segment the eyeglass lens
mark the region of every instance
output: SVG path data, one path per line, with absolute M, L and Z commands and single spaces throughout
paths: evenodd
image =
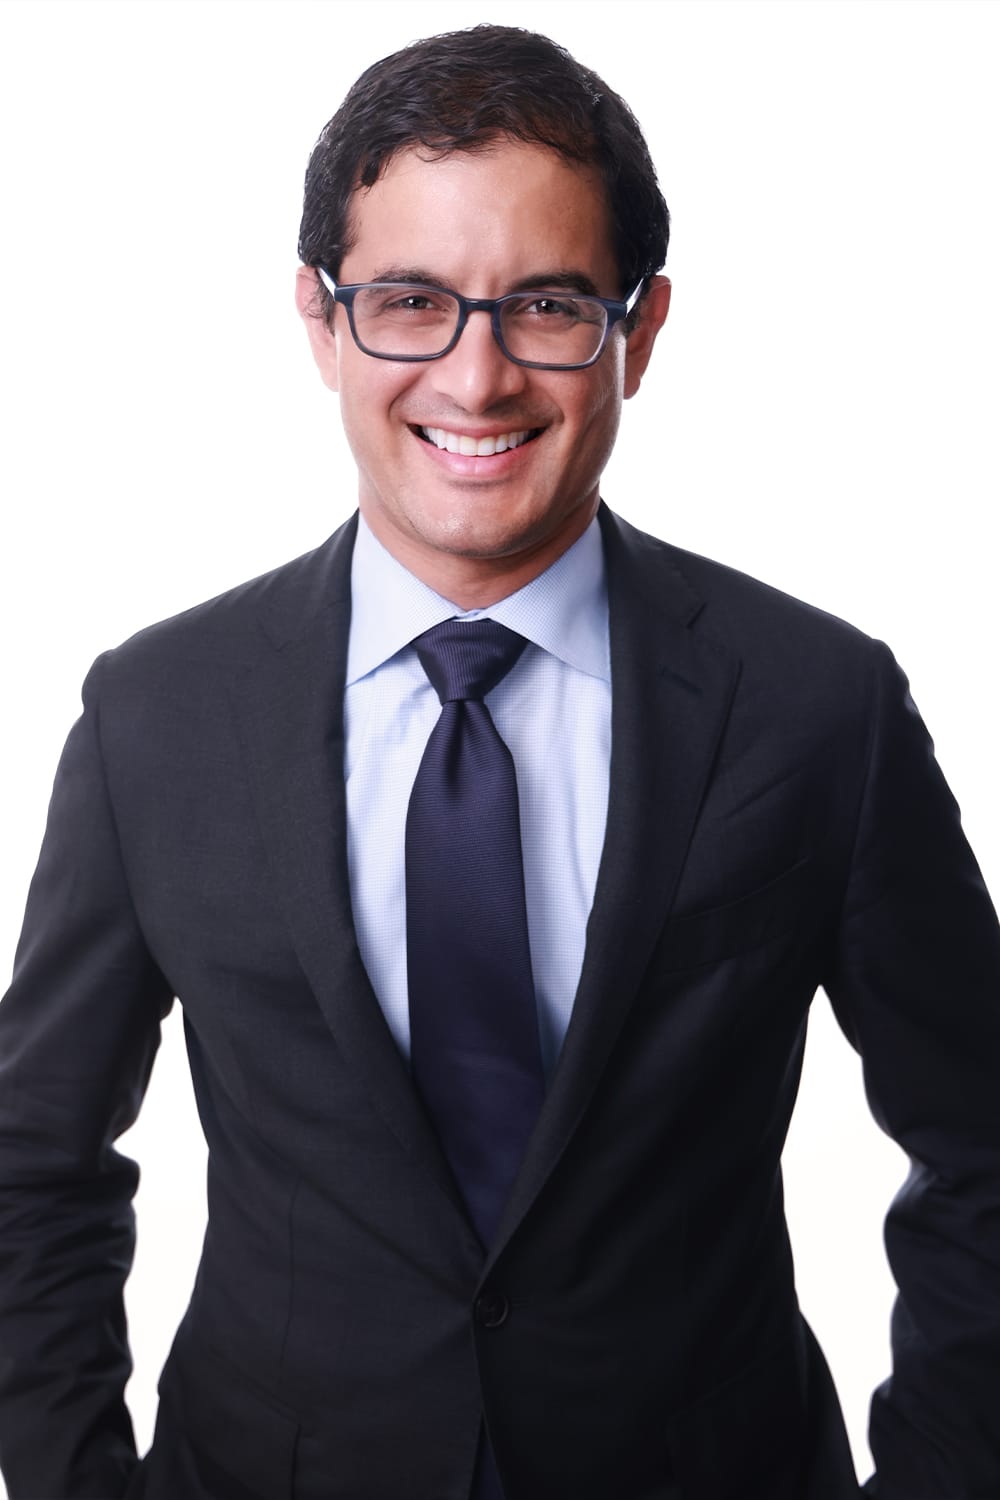
M 360 289 L 354 299 L 353 310 L 357 339 L 366 350 L 391 357 L 432 357 L 443 352 L 452 341 L 460 316 L 460 304 L 454 295 L 445 291 L 403 284 L 380 284 Z M 499 310 L 502 342 L 507 353 L 520 360 L 554 364 L 582 364 L 593 358 L 602 345 L 607 319 L 606 311 L 599 301 L 583 296 L 543 295 L 532 293 L 502 299 Z

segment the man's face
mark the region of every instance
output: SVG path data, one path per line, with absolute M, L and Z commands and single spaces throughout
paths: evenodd
M 597 364 L 584 370 L 535 370 L 507 360 L 492 336 L 489 314 L 472 313 L 455 349 L 437 360 L 408 364 L 371 358 L 353 343 L 345 308 L 337 305 L 332 332 L 316 319 L 306 319 L 315 356 L 327 385 L 339 392 L 344 427 L 359 468 L 359 507 L 377 538 L 412 571 L 456 602 L 471 586 L 481 604 L 527 581 L 548 566 L 582 533 L 597 508 L 599 479 L 615 442 L 622 400 L 636 390 L 667 307 L 670 285 L 660 280 L 640 326 L 628 340 L 618 324 Z M 351 217 L 355 243 L 339 269 L 342 284 L 388 279 L 441 285 L 470 297 L 496 297 L 516 289 L 566 289 L 568 273 L 581 291 L 612 298 L 621 296 L 604 195 L 596 176 L 543 148 L 503 142 L 490 150 L 426 161 L 415 148 L 399 154 L 373 188 L 356 193 Z M 489 457 L 449 452 L 427 437 L 428 429 L 474 439 L 528 433 L 528 439 Z M 300 272 L 300 308 L 312 293 L 311 271 Z

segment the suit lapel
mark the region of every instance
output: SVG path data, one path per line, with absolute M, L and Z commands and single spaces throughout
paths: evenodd
M 561 1155 L 591 1097 L 639 987 L 655 943 L 666 922 L 732 700 L 739 669 L 738 659 L 694 624 L 702 606 L 672 562 L 669 548 L 627 526 L 602 507 L 601 518 L 608 574 L 612 686 L 612 751 L 607 828 L 573 1015 L 540 1120 L 513 1191 L 494 1250 L 495 1255 L 522 1218 Z
M 652 950 L 667 919 L 738 677 L 738 660 L 694 624 L 701 605 L 673 564 L 669 549 L 620 522 L 602 507 L 611 624 L 612 752 L 607 828 L 573 1015 L 549 1092 L 490 1257 L 493 1261 L 557 1163 L 590 1099 L 638 989 Z M 262 832 L 288 928 L 300 962 L 339 1048 L 367 1089 L 375 1108 L 414 1163 L 428 1174 L 462 1223 L 467 1222 L 457 1189 L 374 995 L 358 951 L 348 884 L 342 711 L 350 605 L 350 567 L 356 523 L 350 522 L 304 564 L 260 619 L 268 641 L 246 679 L 233 684 Z
M 273 871 L 275 889 L 300 963 L 339 1047 L 357 1077 L 364 1082 L 377 1112 L 412 1159 L 431 1175 L 457 1212 L 464 1215 L 461 1201 L 370 984 L 357 945 L 348 881 L 344 763 L 343 700 L 350 607 L 350 567 L 357 521 L 351 521 L 301 565 L 301 573 L 260 618 L 268 642 L 245 680 L 234 685 L 233 694 L 243 732 L 260 826 Z

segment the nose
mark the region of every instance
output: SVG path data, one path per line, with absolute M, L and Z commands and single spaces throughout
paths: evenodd
M 529 371 L 506 357 L 494 337 L 490 314 L 481 310 L 472 310 L 458 342 L 448 354 L 430 363 L 428 369 L 436 390 L 468 413 L 484 413 L 500 402 L 517 395 L 524 389 Z

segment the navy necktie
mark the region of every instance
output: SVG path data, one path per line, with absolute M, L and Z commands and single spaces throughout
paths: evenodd
M 417 637 L 413 646 L 443 705 L 419 766 L 409 805 L 406 829 L 407 961 L 413 1074 L 484 1247 L 489 1248 L 543 1100 L 543 1077 L 528 939 L 516 778 L 513 760 L 482 699 L 508 672 L 524 648 L 525 640 L 493 620 L 448 621 Z

